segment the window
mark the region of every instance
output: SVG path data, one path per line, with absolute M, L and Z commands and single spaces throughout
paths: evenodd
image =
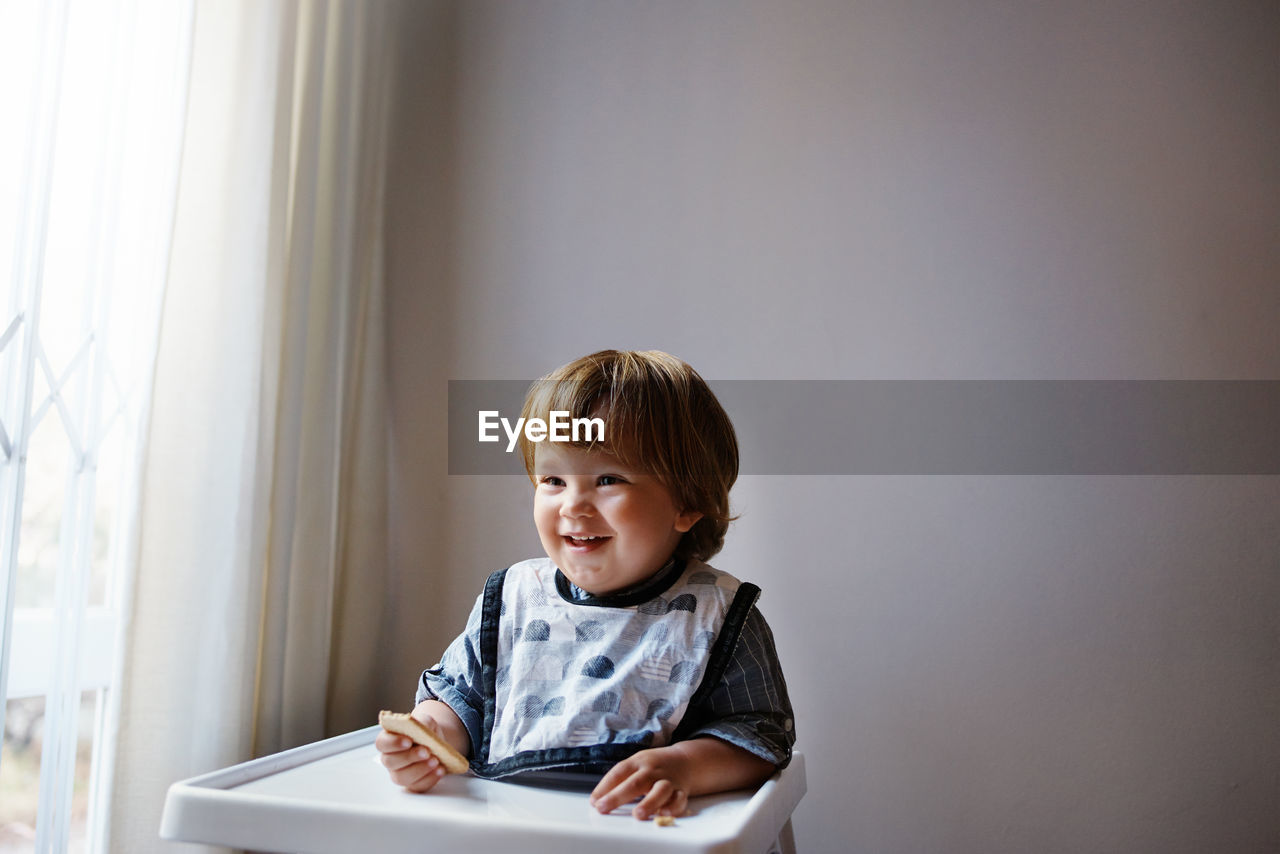
M 8 128 L 0 137 L 0 619 L 0 714 L 4 735 L 0 759 L 0 851 L 99 851 L 112 723 L 112 687 L 123 597 L 127 590 L 137 469 L 176 181 L 191 20 L 191 4 L 152 0 L 102 2 L 7 3 L 0 12 L 0 103 Z

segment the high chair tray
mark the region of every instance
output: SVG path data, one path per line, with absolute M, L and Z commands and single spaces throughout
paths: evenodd
M 258 851 L 333 854 L 379 851 L 414 852 L 518 852 L 522 854 L 562 854 L 576 851 L 615 854 L 651 854 L 655 851 L 757 854 L 767 850 L 806 791 L 804 757 L 796 752 L 790 765 L 754 791 L 735 792 L 692 799 L 689 813 L 667 828 L 633 819 L 627 807 L 605 816 L 588 807 L 585 793 L 483 780 L 469 775 L 448 775 L 428 794 L 411 794 L 396 786 L 380 763 L 373 742 L 380 728 L 371 727 L 175 783 L 168 790 L 160 831 L 164 839 L 217 844 Z

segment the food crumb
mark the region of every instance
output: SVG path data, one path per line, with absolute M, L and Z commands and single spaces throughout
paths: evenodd
M 664 827 L 675 825 L 675 817 L 668 815 L 659 815 L 654 820 L 656 825 Z

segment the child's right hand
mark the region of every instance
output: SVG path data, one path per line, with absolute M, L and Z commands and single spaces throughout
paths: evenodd
M 444 767 L 428 748 L 415 743 L 407 737 L 382 730 L 375 739 L 375 745 L 381 754 L 381 762 L 388 770 L 392 781 L 411 792 L 424 793 L 433 788 L 446 773 Z M 419 706 L 411 713 L 414 718 L 435 734 L 444 739 L 437 722 Z

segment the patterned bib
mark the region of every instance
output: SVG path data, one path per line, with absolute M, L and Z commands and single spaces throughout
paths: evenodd
M 731 653 L 743 617 L 758 595 L 758 589 L 699 561 L 690 560 L 666 590 L 643 601 L 621 607 L 566 600 L 568 585 L 549 558 L 536 558 L 511 566 L 497 582 L 501 593 L 488 588 L 485 624 L 495 657 L 482 656 L 493 680 L 491 709 L 486 710 L 487 755 L 477 752 L 476 769 L 485 776 L 500 776 L 509 769 L 569 767 L 586 758 L 614 761 L 639 749 L 669 744 L 697 691 Z

